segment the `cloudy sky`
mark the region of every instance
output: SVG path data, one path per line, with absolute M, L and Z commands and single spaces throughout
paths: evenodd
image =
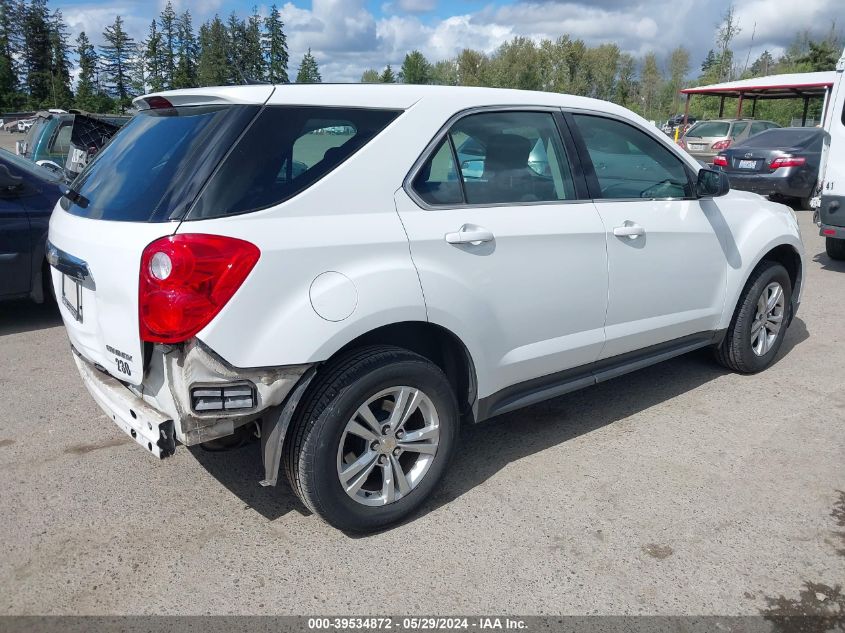
M 717 22 L 730 0 L 297 0 L 276 3 L 285 21 L 294 73 L 304 51 L 310 46 L 320 64 L 324 81 L 357 81 L 366 67 L 382 68 L 388 62 L 398 67 L 407 51 L 416 48 L 435 61 L 449 57 L 467 47 L 491 52 L 510 37 L 521 35 L 537 39 L 568 34 L 594 44 L 611 42 L 636 55 L 652 50 L 662 55 L 681 43 L 691 50 L 694 70 L 712 45 Z M 789 44 L 798 30 L 808 29 L 816 33 L 827 33 L 833 20 L 845 28 L 845 0 L 745 0 L 735 3 L 742 30 L 735 43 L 738 58 L 743 60 L 750 50 L 751 60 L 765 48 L 777 55 Z M 61 8 L 74 35 L 84 29 L 95 43 L 100 43 L 102 29 L 120 13 L 133 37 L 141 41 L 166 0 L 52 0 L 49 6 Z M 231 0 L 173 0 L 176 10 L 191 9 L 196 25 L 218 13 L 225 17 L 233 10 L 246 15 L 255 3 L 265 16 L 271 2 L 239 2 Z

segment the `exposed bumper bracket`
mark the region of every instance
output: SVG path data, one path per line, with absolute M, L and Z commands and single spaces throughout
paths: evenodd
M 126 433 L 140 445 L 158 458 L 162 458 L 172 455 L 175 450 L 175 440 L 174 421 L 143 401 L 117 380 L 92 366 L 74 349 L 74 358 L 87 389 L 102 410 Z

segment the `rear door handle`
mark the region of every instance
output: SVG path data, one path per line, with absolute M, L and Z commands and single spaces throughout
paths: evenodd
M 645 229 L 641 226 L 633 223 L 617 227 L 614 227 L 613 234 L 620 237 L 627 237 L 632 240 L 645 234 Z
M 469 224 L 465 224 L 456 232 L 452 232 L 448 233 L 444 236 L 447 243 L 452 244 L 467 244 L 478 245 L 485 242 L 493 241 L 494 237 L 493 233 L 483 227 Z

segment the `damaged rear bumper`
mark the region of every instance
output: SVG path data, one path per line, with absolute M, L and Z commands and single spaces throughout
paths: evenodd
M 84 384 L 91 395 L 104 412 L 128 435 L 133 438 L 136 442 L 158 458 L 163 458 L 173 454 L 175 447 L 174 423 L 172 419 L 149 405 L 133 393 L 120 382 L 108 374 L 97 369 L 74 350 L 74 359 Z
M 156 345 L 148 359 L 142 384 L 138 387 L 125 384 L 96 366 L 74 349 L 74 358 L 86 387 L 103 411 L 130 436 L 156 457 L 163 458 L 173 453 L 177 441 L 188 446 L 205 442 L 232 434 L 237 428 L 265 417 L 277 420 L 282 404 L 312 364 L 266 368 L 237 368 L 230 365 L 201 343 L 195 339 L 179 346 Z M 253 406 L 230 411 L 195 411 L 190 393 L 196 389 L 206 390 L 233 384 L 248 384 L 252 386 Z M 269 431 L 266 420 L 261 425 Z

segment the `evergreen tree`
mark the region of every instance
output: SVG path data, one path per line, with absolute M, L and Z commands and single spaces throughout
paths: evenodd
M 321 83 L 322 79 L 319 70 L 318 64 L 311 52 L 310 47 L 304 56 L 298 70 L 296 81 L 296 83 Z
M 272 83 L 289 83 L 288 72 L 289 57 L 284 25 L 275 3 L 271 8 L 270 12 L 264 23 L 265 32 L 263 38 L 263 46 L 268 71 L 267 78 Z
M 775 61 L 769 50 L 764 50 L 762 54 L 753 62 L 750 69 L 752 76 L 765 76 L 770 74 L 775 65 Z
M 360 82 L 363 83 L 380 83 L 380 77 L 378 71 L 372 69 L 368 69 L 363 72 Z
M 177 43 L 178 39 L 177 22 L 177 17 L 172 5 L 171 0 L 168 0 L 159 18 L 160 30 L 162 37 L 162 52 L 164 65 L 163 70 L 164 82 L 166 88 L 171 88 L 173 83 L 177 58 Z
M 262 21 L 256 7 L 253 7 L 253 12 L 244 23 L 243 62 L 244 66 L 243 71 L 246 78 L 256 81 L 263 81 L 266 75 L 265 68 L 265 62 L 263 52 L 261 27 Z
M 11 0 L 0 0 L 0 108 L 7 109 L 12 109 L 16 108 L 18 82 L 15 39 L 16 23 L 14 19 L 14 6 Z
M 52 55 L 51 72 L 51 84 L 52 100 L 54 107 L 69 108 L 73 100 L 73 95 L 71 89 L 71 82 L 68 37 L 68 28 L 64 21 L 61 11 L 57 8 L 51 16 L 50 25 L 50 42 Z
M 204 24 L 201 28 L 199 38 L 200 53 L 198 67 L 198 82 L 200 86 L 213 86 L 226 85 L 229 79 L 228 52 L 229 45 L 226 27 L 216 14 L 213 20 Z
M 95 78 L 98 61 L 97 55 L 85 32 L 81 31 L 76 41 L 76 52 L 79 62 L 79 74 L 76 93 L 75 104 L 78 109 L 85 111 L 95 111 L 97 106 Z
M 396 83 L 396 77 L 394 73 L 390 64 L 388 64 L 380 75 L 379 80 L 382 83 Z
M 407 84 L 427 84 L 431 82 L 432 69 L 431 65 L 422 53 L 416 49 L 406 55 L 400 72 L 400 76 L 403 82 Z
M 53 56 L 50 19 L 46 0 L 32 0 L 28 6 L 22 6 L 21 14 L 24 45 L 22 50 L 23 66 L 26 77 L 25 85 L 31 107 L 36 108 L 52 103 L 52 78 Z
M 103 81 L 109 94 L 116 99 L 116 104 L 121 113 L 131 105 L 130 92 L 130 86 L 133 62 L 137 50 L 133 39 L 124 31 L 122 18 L 118 15 L 112 25 L 106 27 L 103 36 L 106 44 L 102 46 L 100 55 L 102 64 Z
M 710 49 L 705 59 L 701 65 L 701 69 L 702 73 L 706 74 L 712 69 L 718 65 L 718 60 L 716 55 L 713 49 Z
M 155 18 L 151 23 L 148 37 L 144 43 L 144 62 L 146 69 L 146 78 L 149 89 L 153 92 L 157 92 L 165 89 L 165 67 L 166 63 L 165 58 L 162 33 L 158 31 Z
M 178 59 L 174 73 L 173 82 L 173 88 L 184 88 L 197 87 L 197 69 L 198 45 L 194 34 L 191 13 L 187 10 L 179 16 L 177 23 L 178 47 Z
M 227 22 L 228 56 L 228 62 L 227 66 L 229 70 L 228 83 L 235 85 L 243 84 L 246 78 L 246 26 L 243 20 L 238 17 L 237 13 L 233 10 L 230 15 Z
M 806 54 L 797 59 L 797 63 L 806 64 L 811 72 L 827 71 L 835 69 L 839 54 L 839 50 L 833 46 L 833 42 L 829 40 L 818 42 L 808 42 L 809 49 Z
M 143 43 L 133 44 L 130 48 L 130 61 L 131 63 L 129 73 L 131 94 L 138 95 L 148 92 L 148 68 L 146 62 L 145 51 L 145 47 Z

